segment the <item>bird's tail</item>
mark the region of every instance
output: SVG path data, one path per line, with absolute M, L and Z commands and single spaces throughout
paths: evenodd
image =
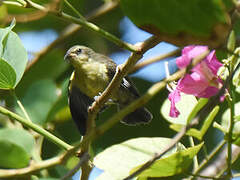
M 129 125 L 148 124 L 146 123 L 149 123 L 151 121 L 153 116 L 152 115 L 146 108 L 142 107 L 137 109 L 133 112 L 124 117 L 125 118 L 120 121 L 123 123 Z M 120 109 L 122 108 L 124 107 L 120 107 Z

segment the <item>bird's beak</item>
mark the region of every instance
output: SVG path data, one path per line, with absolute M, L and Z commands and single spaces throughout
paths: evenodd
M 67 52 L 64 57 L 65 62 L 66 61 L 69 61 L 73 56 L 73 54 L 68 52 Z

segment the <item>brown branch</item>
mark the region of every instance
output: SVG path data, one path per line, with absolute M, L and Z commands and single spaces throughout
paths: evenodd
M 159 37 L 153 36 L 141 43 L 136 44 L 135 46 L 138 48 L 138 52 L 132 53 L 132 54 L 127 61 L 123 64 L 118 66 L 117 69 L 117 70 L 112 80 L 108 86 L 104 91 L 100 97 L 94 102 L 90 108 L 91 110 L 90 116 L 91 116 L 95 117 L 96 115 L 103 106 L 107 101 L 110 97 L 113 92 L 118 88 L 122 80 L 127 74 L 134 66 L 137 62 L 137 61 L 141 59 L 144 53 L 149 49 L 155 46 L 159 43 L 160 43 L 160 39 L 157 38 Z
M 152 64 L 163 60 L 167 58 L 179 55 L 181 50 L 180 49 L 176 49 L 176 50 L 163 54 L 157 56 L 152 58 L 150 58 L 139 63 L 135 65 L 133 69 L 132 68 L 131 73 L 133 73 L 146 66 Z
M 15 169 L 0 169 L 0 178 L 13 178 L 20 177 L 39 172 L 41 170 L 53 167 L 57 165 L 64 164 L 71 156 L 70 154 L 69 156 L 69 151 L 67 151 L 56 157 L 42 161 L 35 163 L 37 162 L 32 162 L 29 166 L 25 168 Z M 89 157 L 88 153 L 84 153 L 81 157 L 80 155 L 80 160 L 78 164 L 61 179 L 62 180 L 66 179 L 72 175 L 77 171 L 79 170 L 79 168 L 83 166 L 83 163 L 89 159 Z
M 43 12 L 39 10 L 37 11 L 35 11 L 31 13 L 23 14 L 14 14 L 8 15 L 8 16 L 5 20 L 5 22 L 11 22 L 14 17 L 18 23 L 19 22 L 23 23 L 37 20 L 42 18 L 46 16 L 48 14 L 45 12 Z
M 64 158 L 63 159 L 64 155 L 63 153 L 62 155 L 46 160 L 37 163 L 33 163 L 29 166 L 25 168 L 17 169 L 0 169 L 0 178 L 14 178 L 19 177 L 30 174 L 37 172 L 43 169 L 49 168 L 57 165 L 63 163 L 65 159 Z

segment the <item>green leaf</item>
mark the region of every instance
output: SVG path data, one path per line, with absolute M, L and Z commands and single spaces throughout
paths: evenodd
M 10 26 L 6 28 L 2 29 L 4 28 L 0 28 L 0 57 L 2 57 L 2 55 L 4 48 L 4 42 L 6 39 L 8 35 L 14 27 L 16 22 L 14 18 Z
M 21 168 L 26 167 L 29 163 L 30 157 L 28 153 L 20 146 L 19 145 L 8 140 L 0 139 L 0 167 L 5 168 Z
M 4 128 L 0 129 L 0 140 L 6 140 L 21 147 L 22 148 L 30 155 L 33 151 L 33 150 L 35 143 L 33 136 L 27 131 L 22 129 L 15 129 Z
M 51 121 L 58 122 L 63 122 L 68 120 L 71 119 L 71 115 L 70 110 L 68 104 L 67 97 L 68 79 L 65 83 L 64 81 L 63 87 L 61 91 L 61 95 L 62 94 L 57 100 L 51 108 L 48 114 L 47 118 L 47 122 Z
M 234 52 L 235 48 L 236 40 L 236 38 L 234 30 L 232 30 L 229 36 L 227 44 L 227 48 L 230 52 Z
M 29 115 L 31 120 L 35 123 L 42 125 L 46 124 L 47 117 L 50 110 L 56 101 L 57 99 L 57 89 L 55 83 L 51 80 L 45 79 L 47 80 L 43 80 L 33 83 L 26 92 L 25 96 L 22 99 L 22 103 Z M 17 110 L 21 115 L 21 110 L 17 106 Z
M 214 119 L 219 111 L 220 107 L 219 109 L 219 106 L 216 106 L 210 113 L 206 119 L 205 119 L 201 129 L 200 131 L 201 133 L 201 137 L 200 141 L 202 138 L 205 134 L 212 123 Z
M 14 19 L 12 23 L 9 27 L 5 28 L 4 29 L 0 28 L 0 58 L 1 58 L 7 62 L 8 64 L 12 66 L 16 73 L 16 78 L 14 86 L 15 88 L 16 86 L 20 80 L 24 72 L 28 59 L 27 53 L 20 40 L 17 34 L 10 30 L 15 26 L 15 21 Z
M 216 106 L 210 113 L 206 119 L 204 121 L 202 126 L 200 130 L 198 130 L 194 128 L 190 128 L 187 132 L 186 134 L 190 136 L 196 137 L 197 139 L 202 140 L 203 137 L 212 123 L 219 110 L 219 106 Z M 171 123 L 170 128 L 178 132 L 182 129 L 183 125 L 177 124 L 172 124 Z
M 180 111 L 180 115 L 176 118 L 173 118 L 169 116 L 170 108 L 170 102 L 167 98 L 164 102 L 162 107 L 161 108 L 161 113 L 165 119 L 171 123 L 176 124 L 180 124 L 185 125 L 187 124 L 189 115 L 194 111 L 195 112 L 194 108 L 197 104 L 198 102 L 194 96 L 193 95 L 189 95 L 183 94 L 181 95 L 181 99 L 176 105 L 177 109 Z M 185 106 L 187 105 L 192 105 L 190 106 Z
M 143 171 L 139 176 L 140 177 L 164 177 L 171 176 L 182 173 L 182 172 L 186 171 L 191 164 L 194 157 L 199 151 L 203 145 L 203 143 L 202 143 L 198 145 L 187 149 L 186 150 L 182 150 L 173 154 L 170 155 L 170 156 L 162 158 L 158 160 L 149 168 Z M 139 166 L 131 170 L 131 173 L 135 172 L 135 171 L 141 167 L 142 166 Z
M 5 61 L 0 58 L 0 89 L 13 89 L 16 81 L 16 73 L 14 69 Z
M 199 139 L 200 141 L 202 138 L 202 136 L 200 131 L 194 128 L 190 128 L 186 133 L 186 135 L 195 137 Z M 183 125 L 177 124 L 172 124 L 171 123 L 170 128 L 178 132 L 182 130 L 181 129 L 183 128 Z
M 155 153 L 159 152 L 165 148 L 172 140 L 168 138 L 135 138 L 137 139 L 132 139 L 124 142 L 120 144 L 114 145 L 106 149 L 102 152 L 97 155 L 94 159 L 94 165 L 105 171 L 97 179 L 107 179 L 108 177 L 112 177 L 110 179 L 114 180 L 118 179 L 122 179 L 128 175 L 130 170 L 135 167 L 140 165 L 145 162 L 151 159 L 155 154 Z M 177 152 L 180 149 L 184 149 L 183 145 L 179 144 L 164 156 L 164 157 L 168 156 L 173 153 Z
M 230 109 L 227 109 L 224 113 L 222 117 L 222 120 L 221 125 L 224 131 L 224 132 L 228 132 L 230 117 Z M 234 124 L 233 133 L 234 136 L 239 136 L 240 132 L 240 121 L 236 121 Z M 235 115 L 237 118 L 240 114 L 240 102 L 239 102 L 235 104 Z
M 160 36 L 162 40 L 172 43 L 176 45 L 181 46 L 188 44 L 206 44 L 215 46 L 219 44 L 224 42 L 228 35 L 230 28 L 229 16 L 225 7 L 221 0 L 196 0 L 192 1 L 186 0 L 169 0 L 165 1 L 157 0 L 121 0 L 121 6 L 125 14 L 139 27 L 153 34 Z M 219 35 L 219 30 L 221 32 Z

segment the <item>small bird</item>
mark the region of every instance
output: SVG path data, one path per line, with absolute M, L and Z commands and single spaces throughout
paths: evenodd
M 85 46 L 75 45 L 68 50 L 64 58 L 66 60 L 74 67 L 74 71 L 71 76 L 69 83 L 68 90 L 68 100 L 71 113 L 72 117 L 76 124 L 79 130 L 81 135 L 85 135 L 86 133 L 88 114 L 88 109 L 94 101 L 94 99 L 102 93 L 111 81 L 116 71 L 117 66 L 113 61 L 113 60 L 106 56 L 95 52 L 91 49 Z M 140 96 L 137 90 L 133 84 L 126 76 L 122 81 L 120 86 L 111 96 L 109 102 L 113 103 L 118 104 L 119 108 L 122 109 Z M 150 122 L 152 118 L 152 115 L 146 108 L 142 107 L 138 109 L 124 117 L 124 118 L 121 122 L 128 125 L 145 124 Z

